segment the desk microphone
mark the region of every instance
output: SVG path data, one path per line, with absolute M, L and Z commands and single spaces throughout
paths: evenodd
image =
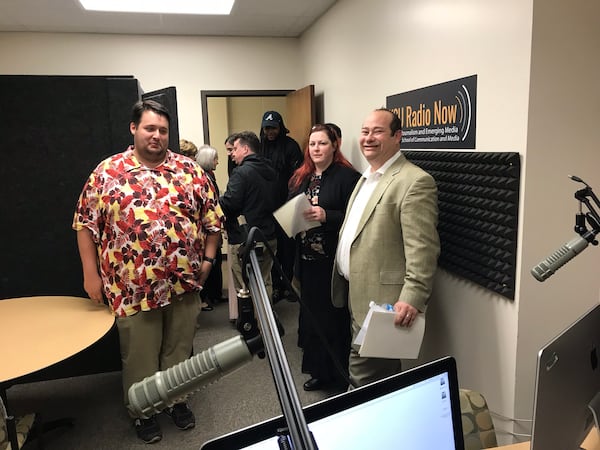
M 157 372 L 141 381 L 133 384 L 128 391 L 129 409 L 135 417 L 147 418 L 182 400 L 189 394 L 214 381 L 219 380 L 223 376 L 236 370 L 252 360 L 254 354 L 263 349 L 262 339 L 259 335 L 246 340 L 241 336 L 236 336 L 213 346 L 202 352 L 166 370 Z
M 547 258 L 531 269 L 531 273 L 538 281 L 542 282 L 554 274 L 557 270 L 584 250 L 589 244 L 588 238 L 593 239 L 594 235 L 592 232 L 586 232 L 583 236 L 579 236 L 566 243 Z

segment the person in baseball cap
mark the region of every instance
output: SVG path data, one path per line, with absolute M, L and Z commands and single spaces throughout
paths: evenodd
M 264 113 L 262 117 L 260 137 L 261 145 L 259 154 L 268 160 L 277 173 L 277 179 L 276 188 L 274 193 L 275 207 L 279 207 L 284 204 L 288 196 L 288 183 L 293 173 L 303 162 L 303 154 L 298 144 L 292 137 L 288 136 L 289 131 L 285 126 L 282 116 L 279 112 L 270 110 Z M 277 240 L 277 257 L 281 265 L 282 270 L 288 280 L 293 279 L 293 268 L 295 256 L 295 241 L 287 236 L 281 227 L 277 226 L 276 232 Z M 285 282 L 281 278 L 280 273 L 275 266 L 272 271 L 273 293 L 272 300 L 274 304 L 282 298 L 292 298 L 291 293 Z
M 264 131 L 265 128 L 275 128 L 279 130 L 283 131 L 284 134 L 288 134 L 289 130 L 284 126 L 283 119 L 280 113 L 276 111 L 267 111 L 263 114 L 261 127 Z

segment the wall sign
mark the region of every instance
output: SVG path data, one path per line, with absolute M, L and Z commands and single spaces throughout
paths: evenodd
M 477 75 L 471 76 L 386 97 L 386 107 L 396 112 L 402 121 L 402 149 L 475 149 L 476 121 L 476 101 Z

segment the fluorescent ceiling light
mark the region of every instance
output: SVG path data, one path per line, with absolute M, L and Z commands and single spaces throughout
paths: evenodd
M 113 12 L 161 13 L 162 14 L 191 14 L 214 15 L 229 15 L 235 0 L 78 0 L 86 10 Z

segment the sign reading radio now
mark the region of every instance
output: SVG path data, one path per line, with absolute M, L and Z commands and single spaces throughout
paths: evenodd
M 402 148 L 422 148 L 475 149 L 476 113 L 476 95 L 477 75 L 468 77 L 386 97 L 386 106 L 397 113 L 401 120 L 403 133 L 402 142 Z
M 443 105 L 442 101 L 439 100 L 433 103 L 433 115 L 432 113 L 432 109 L 421 103 L 418 109 L 414 110 L 412 106 L 409 105 L 397 111 L 402 122 L 402 127 L 419 127 L 423 126 L 452 124 L 456 123 L 457 119 L 458 104 L 448 105 Z

